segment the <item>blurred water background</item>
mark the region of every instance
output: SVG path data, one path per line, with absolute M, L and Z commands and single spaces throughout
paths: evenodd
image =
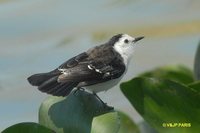
M 123 79 L 124 81 L 132 78 L 142 72 L 160 66 L 170 64 L 184 64 L 192 69 L 194 56 L 198 41 L 200 40 L 200 0 L 119 0 L 110 0 L 94 1 L 90 0 L 84 1 L 72 0 L 74 1 L 64 0 L 0 0 L 0 131 L 12 124 L 21 122 L 38 121 L 38 109 L 41 103 L 48 95 L 39 92 L 35 87 L 30 86 L 26 80 L 27 77 L 34 73 L 50 71 L 72 56 L 98 44 L 104 43 L 112 36 L 119 33 L 127 33 L 133 36 L 145 36 L 145 39 L 139 42 L 129 69 L 126 76 Z M 102 99 L 110 105 L 129 114 L 133 118 L 136 123 L 140 123 L 142 119 L 129 103 L 120 91 L 118 85 L 105 93 L 104 92 L 99 94 Z

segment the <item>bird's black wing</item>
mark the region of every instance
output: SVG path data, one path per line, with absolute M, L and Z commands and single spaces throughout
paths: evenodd
M 123 60 L 120 55 L 114 55 L 107 57 L 109 55 L 104 55 L 106 56 L 101 56 L 97 58 L 87 58 L 78 62 L 74 61 L 76 62 L 72 61 L 73 62 L 72 64 L 77 64 L 72 66 L 74 67 L 69 67 L 69 65 L 66 65 L 70 62 L 67 62 L 60 67 L 59 70 L 62 71 L 62 76 L 61 74 L 58 78 L 58 82 L 69 82 L 69 81 L 86 83 L 87 81 L 87 84 L 93 84 L 102 82 L 117 78 L 121 76 L 124 72 L 125 70 L 125 66 L 123 62 Z
M 78 87 L 82 87 L 96 84 L 100 83 L 114 79 L 118 78 L 123 75 L 124 71 L 125 73 L 125 69 L 126 69 L 124 64 L 120 63 L 116 62 L 118 61 L 112 61 L 117 63 L 116 64 L 108 65 L 109 64 L 105 65 L 105 64 L 101 66 L 101 68 L 98 67 L 100 67 L 98 64 L 97 67 L 99 68 L 92 67 L 94 72 L 96 73 L 100 73 L 100 75 L 98 78 L 97 76 L 93 78 L 89 79 L 87 79 L 83 81 L 78 84 Z
M 84 52 L 72 58 L 65 62 L 57 68 L 60 69 L 65 69 L 73 67 L 77 65 L 81 62 L 86 61 L 89 56 L 88 55 L 86 52 Z

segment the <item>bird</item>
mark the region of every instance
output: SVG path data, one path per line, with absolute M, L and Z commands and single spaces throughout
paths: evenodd
M 122 78 L 126 73 L 136 45 L 136 41 L 137 42 L 145 37 L 143 36 L 135 38 L 127 34 L 117 34 L 112 37 L 105 43 L 91 48 L 85 52 L 78 54 L 65 62 L 55 69 L 49 72 L 35 74 L 27 78 L 28 82 L 33 86 L 37 86 L 39 91 L 56 96 L 61 96 L 65 97 L 75 88 L 79 89 L 82 88 L 86 89 L 90 91 L 94 94 L 99 93 L 97 92 L 105 91 L 113 87 L 119 83 Z

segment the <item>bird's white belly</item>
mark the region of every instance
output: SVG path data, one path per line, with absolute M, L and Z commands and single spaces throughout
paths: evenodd
M 121 79 L 123 76 L 120 77 L 116 79 L 110 80 L 102 83 L 94 84 L 96 85 L 86 86 L 86 89 L 92 92 L 93 92 L 97 93 L 102 91 L 106 91 L 111 88 L 118 84 Z

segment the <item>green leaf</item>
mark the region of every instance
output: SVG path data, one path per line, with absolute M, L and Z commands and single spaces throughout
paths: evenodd
M 139 77 L 141 78 L 135 78 L 127 82 L 121 84 L 121 90 L 135 108 L 148 123 L 158 131 L 162 133 L 173 133 L 186 132 L 184 133 L 190 132 L 195 133 L 200 131 L 200 125 L 199 127 L 200 119 L 200 95 L 195 90 L 183 85 L 173 81 L 153 78 L 145 78 Z M 171 128 L 167 128 L 162 126 L 163 123 L 170 123 L 174 124 L 187 123 L 191 124 L 191 127 L 178 127 L 178 126 Z
M 46 99 L 42 104 L 40 108 L 39 115 L 39 123 L 51 129 L 52 129 L 58 133 L 94 133 L 139 133 L 139 130 L 135 123 L 126 115 L 121 112 L 111 111 L 111 108 L 108 106 L 104 106 L 94 95 L 84 91 L 80 90 L 76 90 L 71 93 L 67 98 L 51 96 Z
M 194 82 L 188 85 L 188 87 L 195 89 L 197 92 L 198 93 L 200 93 L 200 81 L 195 81 L 197 82 Z
M 200 41 L 196 52 L 196 53 L 194 65 L 194 70 L 195 78 L 198 80 L 200 80 Z
M 91 133 L 118 133 L 120 126 L 120 118 L 117 112 L 113 112 L 111 113 L 107 113 L 103 115 L 98 116 L 93 119 L 92 128 Z
M 140 131 L 137 125 L 131 120 L 129 116 L 121 112 L 118 112 L 120 119 L 120 128 L 118 133 L 140 133 Z
M 9 127 L 2 132 L 3 133 L 55 133 L 55 132 L 43 126 L 36 123 L 28 122 L 24 123 L 22 123 L 16 124 L 12 126 Z
M 168 79 L 182 83 L 186 84 L 190 83 L 194 81 L 193 72 L 189 69 L 187 67 L 180 65 L 176 65 L 178 66 L 166 66 L 157 68 L 151 71 L 146 72 L 138 76 L 145 77 L 151 77 L 164 79 Z
M 52 129 L 58 133 L 90 133 L 91 130 L 93 117 L 107 113 L 111 111 L 111 107 L 105 106 L 94 95 L 82 90 L 77 90 L 70 93 L 71 94 L 67 97 L 59 97 L 51 96 L 45 100 L 42 104 L 40 108 L 39 115 L 39 123 L 43 125 Z M 112 123 L 110 128 L 114 128 L 109 131 L 115 131 L 116 129 L 116 124 L 112 127 Z M 114 114 L 110 114 L 112 115 L 116 115 L 115 112 Z M 113 121 L 116 123 L 119 121 Z M 116 133 L 114 132 L 109 132 L 112 133 Z
M 130 117 L 123 113 L 119 111 L 116 111 L 118 112 L 104 114 L 94 118 L 93 120 L 92 127 L 92 132 L 90 133 L 113 133 L 111 132 L 120 133 L 140 133 L 138 126 L 130 119 Z

